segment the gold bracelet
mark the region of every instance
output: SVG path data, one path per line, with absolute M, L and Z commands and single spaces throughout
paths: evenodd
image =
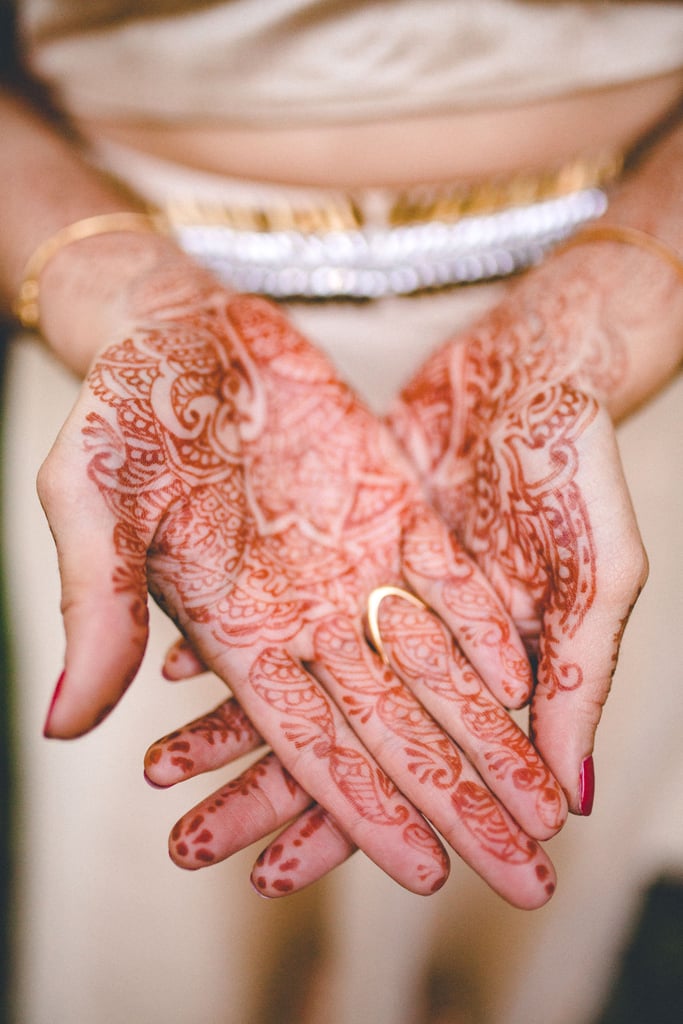
M 595 241 L 610 241 L 638 247 L 665 260 L 675 271 L 683 282 L 683 260 L 674 249 L 670 247 L 655 236 L 636 228 L 606 223 L 596 223 L 584 227 L 560 245 L 555 251 L 559 253 L 573 246 Z
M 47 264 L 58 251 L 71 243 L 100 234 L 120 232 L 146 232 L 159 233 L 162 228 L 160 221 L 151 215 L 125 211 L 97 215 L 79 220 L 61 229 L 47 239 L 36 249 L 25 266 L 22 283 L 12 310 L 26 329 L 36 329 L 39 324 L 40 315 L 39 304 L 39 278 Z

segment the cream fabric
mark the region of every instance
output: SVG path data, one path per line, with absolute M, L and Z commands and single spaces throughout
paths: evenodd
M 22 24 L 31 66 L 54 86 L 68 110 L 81 115 L 280 125 L 363 120 L 512 104 L 647 77 L 680 67 L 683 62 L 683 9 L 679 3 L 531 2 L 524 0 L 378 0 L 242 0 L 190 3 L 160 0 L 138 6 L 122 0 L 106 0 L 90 5 L 71 0 L 21 0 Z

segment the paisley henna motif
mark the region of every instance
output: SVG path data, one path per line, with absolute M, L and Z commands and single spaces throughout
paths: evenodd
M 429 361 L 404 392 L 392 421 L 396 431 L 416 458 L 433 501 L 498 590 L 507 607 L 517 609 L 531 653 L 535 655 L 541 620 L 550 616 L 554 629 L 544 635 L 545 655 L 550 658 L 559 638 L 573 638 L 595 600 L 597 560 L 589 512 L 579 479 L 580 451 L 599 408 L 594 394 L 606 394 L 618 386 L 627 370 L 626 348 L 607 320 L 600 292 L 579 274 L 557 289 L 545 289 L 530 277 L 465 337 L 445 346 Z M 547 680 L 546 696 L 581 685 L 581 667 L 564 662 Z
M 115 521 L 116 582 L 139 600 L 146 582 L 158 602 L 176 620 L 206 665 L 228 679 L 254 726 L 226 706 L 161 741 L 148 753 L 148 775 L 165 785 L 230 760 L 267 739 L 275 752 L 186 816 L 171 837 L 173 858 L 191 868 L 223 858 L 235 847 L 227 823 L 238 798 L 259 807 L 258 793 L 276 793 L 294 816 L 315 798 L 350 831 L 350 837 L 381 863 L 386 860 L 384 830 L 403 846 L 401 880 L 423 892 L 438 889 L 447 875 L 447 860 L 438 840 L 416 807 L 439 827 L 457 849 L 462 837 L 470 861 L 475 844 L 494 860 L 517 865 L 528 838 L 499 805 L 447 734 L 399 679 L 372 654 L 358 626 L 368 593 L 378 585 L 401 581 L 404 557 L 416 579 L 445 590 L 444 607 L 459 608 L 466 649 L 502 649 L 512 685 L 528 670 L 490 591 L 422 502 L 416 483 L 385 427 L 375 421 L 333 373 L 328 363 L 265 301 L 215 293 L 197 309 L 161 308 L 99 358 L 89 380 L 93 401 L 84 432 L 90 474 Z M 447 695 L 472 746 L 481 746 L 480 771 L 496 782 L 502 799 L 514 788 L 532 808 L 536 790 L 552 790 L 535 754 L 474 699 L 482 686 L 460 652 L 447 651 L 438 685 L 450 691 L 458 674 L 459 695 Z M 428 677 L 434 655 L 408 619 L 397 626 L 411 650 L 415 678 Z M 281 886 L 298 873 L 289 856 L 280 871 Z M 549 831 L 536 813 L 527 816 L 533 833 Z M 436 657 L 444 658 L 444 635 L 439 632 Z M 282 824 L 282 807 L 266 824 Z M 405 797 L 388 776 L 404 781 Z M 563 810 L 554 806 L 556 828 Z
M 477 570 L 473 561 L 446 533 L 431 528 L 432 514 L 424 511 L 414 514 L 410 521 L 411 529 L 403 548 L 405 570 L 414 585 L 427 587 L 431 604 L 451 622 L 457 622 L 458 643 L 473 665 L 483 664 L 495 654 L 499 676 L 497 687 L 511 704 L 519 704 L 528 698 L 532 683 L 530 665 L 513 640 L 511 621 L 492 601 L 491 587 Z
M 319 660 L 314 626 L 341 612 L 358 618 L 367 593 L 379 581 L 399 577 L 400 539 L 405 508 L 421 499 L 387 431 L 362 408 L 329 366 L 267 302 L 246 298 L 230 299 L 219 291 L 198 308 L 161 310 L 98 359 L 88 381 L 93 401 L 83 433 L 89 473 L 115 519 L 114 542 L 118 558 L 114 584 L 143 609 L 146 584 L 162 606 L 197 643 L 205 663 L 222 668 L 286 762 L 295 765 L 305 756 L 317 796 L 329 798 L 339 814 L 374 826 L 365 844 L 381 852 L 378 824 L 400 830 L 421 819 L 347 727 L 322 686 L 300 666 Z M 199 724 L 161 743 L 149 755 L 150 776 L 172 779 L 194 773 Z M 438 841 L 432 837 L 433 881 L 445 878 L 446 862 Z M 215 716 L 201 725 L 202 740 L 210 743 L 227 724 Z M 199 839 L 187 825 L 180 840 L 189 850 Z M 215 851 L 207 837 L 201 844 L 203 862 Z M 240 743 L 220 740 L 223 754 Z M 258 742 L 253 730 L 246 745 Z
M 525 735 L 485 688 L 438 620 L 398 599 L 387 599 L 381 610 L 382 632 L 391 662 L 425 707 L 443 724 L 476 766 L 485 782 L 532 832 L 539 832 L 539 822 L 546 835 L 558 830 L 564 821 L 566 806 L 561 789 Z M 532 809 L 538 821 L 529 820 L 529 807 L 526 794 L 533 796 Z M 516 800 L 512 789 L 519 792 L 522 800 Z M 471 806 L 455 800 L 455 807 Z M 470 826 L 471 816 L 465 815 L 465 825 Z
M 472 782 L 463 782 L 458 786 L 453 798 L 453 803 L 459 815 L 469 822 L 469 826 L 480 839 L 483 847 L 500 859 L 508 863 L 527 863 L 538 853 L 538 846 L 526 838 L 520 830 L 512 830 L 499 808 L 492 805 L 485 787 Z

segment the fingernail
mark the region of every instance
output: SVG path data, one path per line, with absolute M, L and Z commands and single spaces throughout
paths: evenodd
M 593 757 L 589 756 L 583 762 L 580 769 L 579 790 L 579 809 L 581 814 L 585 816 L 590 815 L 593 806 L 595 785 L 594 766 Z
M 43 734 L 46 738 L 50 738 L 50 726 L 52 714 L 62 689 L 65 677 L 65 670 L 63 670 L 59 677 L 53 693 L 43 729 Z

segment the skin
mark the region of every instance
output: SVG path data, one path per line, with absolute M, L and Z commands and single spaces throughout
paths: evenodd
M 316 350 L 267 301 L 230 295 L 202 274 L 152 277 L 136 287 L 127 331 L 94 359 L 80 400 L 40 473 L 39 492 L 58 539 L 63 576 L 69 578 L 72 518 L 110 524 L 110 552 L 99 556 L 97 576 L 128 639 L 85 701 L 79 690 L 79 646 L 67 646 L 65 679 L 46 726 L 47 735 L 75 735 L 103 718 L 134 675 L 147 638 L 146 589 L 182 629 L 207 666 L 232 685 L 242 707 L 280 761 L 271 771 L 272 756 L 198 808 L 172 834 L 174 859 L 188 867 L 201 867 L 231 853 L 221 823 L 234 795 L 261 793 L 264 777 L 285 800 L 289 816 L 301 809 L 302 788 L 333 817 L 337 828 L 405 887 L 426 894 L 444 884 L 448 862 L 440 843 L 419 812 L 506 898 L 533 906 L 547 898 L 553 872 L 535 840 L 559 829 L 567 812 L 563 793 L 482 679 L 506 701 L 524 701 L 532 681 L 523 647 L 494 592 L 422 498 L 412 473 L 387 429 L 370 416 Z M 459 644 L 429 612 L 420 608 L 417 622 L 388 618 L 387 638 L 414 631 L 423 638 L 401 676 L 385 666 L 364 640 L 362 618 L 370 590 L 386 580 L 411 587 L 439 610 Z M 442 691 L 459 685 L 465 714 L 442 715 L 448 696 L 429 711 L 414 695 L 418 679 L 434 675 L 424 629 L 436 640 Z M 81 460 L 80 485 L 65 494 L 63 482 Z M 176 768 L 191 762 L 178 738 L 171 751 Z
M 643 548 L 633 539 L 632 518 L 620 481 L 616 450 L 604 420 L 625 415 L 662 386 L 681 360 L 683 305 L 674 281 L 650 255 L 609 244 L 584 254 L 566 253 L 525 278 L 561 295 L 565 280 L 581 267 L 589 285 L 598 282 L 603 304 L 598 326 L 618 324 L 624 349 L 623 375 L 606 384 L 590 377 L 587 366 L 550 366 L 549 377 L 536 381 L 532 396 L 520 374 L 521 391 L 505 389 L 496 373 L 498 356 L 484 338 L 496 333 L 490 325 L 449 343 L 408 389 L 393 417 L 394 426 L 431 494 L 455 526 L 458 521 L 456 486 L 471 486 L 477 471 L 468 463 L 470 452 L 477 452 L 485 471 L 482 480 L 495 489 L 499 469 L 515 468 L 516 493 L 508 508 L 502 501 L 489 545 L 478 519 L 462 523 L 476 558 L 488 563 L 494 586 L 501 592 L 545 674 L 545 713 L 536 712 L 536 743 L 541 750 L 545 743 L 572 808 L 576 810 L 580 761 L 592 747 L 592 737 L 627 614 L 644 576 Z M 54 352 L 78 373 L 96 372 L 41 473 L 41 492 L 59 547 L 64 589 L 64 615 L 67 634 L 67 672 L 49 718 L 47 732 L 67 738 L 100 722 L 135 673 L 146 635 L 142 560 L 150 553 L 150 581 L 155 594 L 186 632 L 196 662 L 215 668 L 216 642 L 227 635 L 221 607 L 214 632 L 201 617 L 207 611 L 177 568 L 168 570 L 180 548 L 173 546 L 192 518 L 178 513 L 189 486 L 187 477 L 173 478 L 169 494 L 158 492 L 139 474 L 125 474 L 126 496 L 112 484 L 112 469 L 122 450 L 134 450 L 146 431 L 141 427 L 132 445 L 127 424 L 117 419 L 121 382 L 111 368 L 121 369 L 118 348 L 134 334 L 136 345 L 154 315 L 166 309 L 167 323 L 187 313 L 186 283 L 194 281 L 190 263 L 181 259 L 164 239 L 109 235 L 68 247 L 53 258 L 41 278 L 42 331 Z M 5 229 L 0 250 L 0 287 L 5 305 L 16 292 L 25 261 L 40 242 L 67 223 L 91 214 L 128 208 L 128 201 L 84 165 L 64 139 L 14 100 L 0 97 L 6 142 L 0 162 L 6 188 L 0 201 Z M 282 727 L 282 695 L 274 684 L 283 666 L 271 655 L 248 663 L 233 653 L 237 663 L 236 677 L 247 680 L 239 696 L 251 718 L 254 705 L 274 714 L 267 740 L 281 756 L 295 743 L 294 728 L 305 732 L 304 748 L 323 744 L 323 755 L 341 807 L 350 786 L 341 787 L 339 728 L 347 729 L 350 716 L 335 712 L 314 718 L 293 714 L 289 697 L 286 706 L 295 726 L 275 743 L 273 737 Z M 675 129 L 653 150 L 654 156 L 634 176 L 612 208 L 615 220 L 651 231 L 674 247 L 683 248 L 681 190 L 677 186 L 682 144 L 680 129 Z M 508 617 L 497 636 L 505 641 L 498 654 L 472 637 L 471 622 L 451 619 L 464 609 L 449 609 L 445 581 L 430 579 L 428 558 L 408 569 L 390 558 L 377 582 L 410 582 L 455 630 L 461 651 L 495 697 L 507 704 L 522 700 L 532 681 L 517 681 L 519 697 L 514 698 L 505 646 L 515 630 Z M 260 867 L 258 887 L 266 892 L 272 880 L 274 895 L 286 891 L 274 883 L 286 876 L 296 888 L 349 854 L 351 841 L 329 817 L 327 827 L 307 827 L 307 817 L 285 829 L 277 857 L 272 850 Z M 444 862 L 431 834 L 408 808 L 409 822 L 400 835 L 397 875 L 405 870 L 425 891 L 438 880 L 435 865 Z M 560 530 L 554 515 L 544 515 L 545 547 L 535 551 L 538 564 L 520 574 L 515 545 L 530 542 L 517 518 L 528 517 L 538 480 L 563 512 L 572 511 L 571 529 Z M 270 770 L 253 772 L 269 804 L 270 826 L 292 820 L 299 798 L 310 807 L 304 814 L 319 822 L 315 806 L 294 792 L 285 757 Z M 324 708 L 339 707 L 326 688 L 339 684 L 326 663 L 335 661 L 328 644 L 317 648 L 311 637 L 319 620 L 313 617 L 297 640 L 298 680 L 314 679 L 327 697 Z M 145 325 L 134 324 L 137 284 L 152 278 L 173 290 L 173 301 L 144 307 Z M 533 905 L 548 896 L 548 868 L 528 846 L 527 876 L 532 878 L 524 905 Z M 552 469 L 538 465 L 514 443 L 514 417 L 538 431 L 540 456 L 550 457 Z M 380 765 L 369 773 L 377 784 L 371 814 L 384 806 L 408 806 L 397 792 L 387 790 Z M 481 835 L 480 822 L 491 820 L 474 798 L 460 801 L 461 812 L 473 827 L 464 826 L 463 836 Z M 436 748 L 441 760 L 430 767 L 431 776 L 464 763 L 460 747 Z M 401 732 L 413 712 L 394 704 L 390 746 L 406 742 Z M 516 337 L 537 336 L 513 302 L 507 329 Z M 493 379 L 497 397 L 476 408 L 467 389 Z M 409 675 L 410 653 L 383 636 L 396 668 Z M 207 768 L 232 757 L 232 747 L 206 743 Z M 558 470 L 551 433 L 558 427 L 561 435 L 562 490 L 552 485 Z M 429 721 L 424 708 L 411 728 L 410 747 L 416 749 Z M 363 687 L 365 701 L 370 693 L 372 728 L 386 705 L 370 687 Z M 621 617 L 597 614 L 611 604 L 609 587 L 617 582 Z M 446 386 L 430 403 L 421 382 L 436 375 Z M 506 349 L 512 360 L 537 359 L 538 353 L 519 345 Z M 236 789 L 246 801 L 240 814 L 252 809 L 254 789 L 249 781 Z M 598 637 L 597 665 L 587 667 L 583 654 Z M 364 579 L 365 591 L 355 595 L 355 615 L 360 616 L 370 583 Z M 191 749 L 194 773 L 205 769 L 202 751 Z M 471 445 L 458 442 L 463 413 Z M 366 678 L 378 680 L 385 669 L 376 662 Z M 452 653 L 448 677 L 456 680 L 458 655 Z M 482 650 L 496 662 L 496 673 L 481 661 Z M 155 761 L 163 785 L 165 750 Z M 156 527 L 164 520 L 163 545 L 156 545 Z M 229 834 L 232 818 L 222 816 L 221 835 Z M 501 742 L 495 728 L 483 748 Z M 143 484 L 144 501 L 131 486 L 133 479 Z M 587 561 L 576 556 L 579 539 L 588 555 Z M 632 541 L 624 548 L 614 542 L 623 533 Z M 200 826 L 192 833 L 209 852 Z M 412 684 L 417 690 L 424 675 L 413 671 Z M 237 373 L 242 383 L 250 394 L 251 378 Z M 361 629 L 356 621 L 353 642 L 360 646 Z M 515 834 L 511 818 L 503 825 L 511 838 Z M 589 332 L 596 328 L 595 315 L 584 324 Z M 305 842 L 305 856 L 289 857 L 290 846 L 301 854 Z M 391 608 L 387 608 L 385 630 L 391 630 Z M 546 341 L 556 327 L 549 318 Z M 307 660 L 322 651 L 326 661 Z M 519 779 L 519 773 L 503 771 L 501 775 Z M 563 553 L 552 548 L 562 537 Z M 139 351 L 125 370 L 131 374 Z M 130 511 L 140 533 L 131 530 Z M 412 532 L 401 522 L 401 537 Z M 195 309 L 189 319 L 206 318 Z M 518 739 L 508 744 L 514 756 Z M 585 682 L 587 672 L 599 685 Z M 293 656 L 286 673 L 297 667 Z M 228 462 L 235 453 L 227 444 Z M 436 547 L 448 550 L 443 538 Z M 515 849 L 513 839 L 502 848 Z M 576 665 L 583 675 L 578 686 Z M 464 720 L 477 721 L 472 711 Z
M 521 169 L 543 172 L 573 160 L 577 153 L 626 151 L 663 118 L 683 90 L 683 72 L 675 71 L 656 77 L 589 90 L 584 88 L 565 96 L 552 96 L 519 106 L 508 101 L 503 109 L 488 105 L 470 110 L 448 110 L 431 116 L 403 117 L 398 113 L 385 121 L 298 125 L 249 125 L 143 121 L 94 117 L 80 120 L 77 125 L 87 138 L 111 140 L 177 163 L 187 164 L 220 174 L 251 180 L 347 188 L 420 183 L 488 180 L 492 177 L 514 175 Z M 406 138 L 410 138 L 410 153 L 406 154 Z
M 137 671 L 146 636 L 144 551 L 156 533 L 152 513 L 162 515 L 166 498 L 182 502 L 189 480 L 172 480 L 168 492 L 155 493 L 149 479 L 135 476 L 146 496 L 133 499 L 133 476 L 115 480 L 122 446 L 132 452 L 141 439 L 130 436 L 130 421 L 118 421 L 121 396 L 107 394 L 107 385 L 121 386 L 120 370 L 138 385 L 132 366 L 123 367 L 119 347 L 150 328 L 150 320 L 163 313 L 168 323 L 184 315 L 183 330 L 207 316 L 203 303 L 216 286 L 165 238 L 127 233 L 98 236 L 64 248 L 51 259 L 41 276 L 41 329 L 48 346 L 77 374 L 94 374 L 40 473 L 39 488 L 59 550 L 66 642 L 66 670 L 46 723 L 46 734 L 69 738 L 97 725 L 109 713 Z M 380 860 L 402 883 L 426 893 L 439 884 L 447 874 L 447 858 L 414 806 L 388 781 L 378 762 L 357 738 L 351 746 L 360 754 L 353 775 L 343 757 L 349 725 L 327 698 L 330 715 L 294 724 L 311 739 L 300 749 L 280 728 L 282 709 L 259 695 L 256 674 L 249 682 L 247 658 L 242 647 L 238 663 L 253 700 L 272 721 L 270 730 L 247 708 L 273 747 L 279 731 L 278 751 L 293 770 L 296 758 L 312 766 L 322 752 L 327 774 L 318 774 L 333 795 L 334 824 L 311 831 L 295 822 L 284 841 L 306 835 L 307 853 L 294 880 L 299 886 L 347 856 L 363 830 Z M 0 158 L 11 202 L 1 199 L 6 230 L 0 250 L 0 285 L 5 303 L 15 294 L 27 256 L 42 240 L 77 218 L 130 207 L 129 202 L 81 161 L 73 148 L 22 103 L 0 95 L 0 107 L 8 143 Z M 165 534 L 165 548 L 155 548 L 164 582 L 154 592 L 183 625 L 185 615 L 196 631 L 187 638 L 206 662 L 225 638 L 210 634 L 211 652 L 197 638 L 202 615 L 192 598 L 186 610 L 178 576 L 169 571 L 170 553 L 188 523 L 179 513 Z M 551 870 L 544 855 L 535 850 L 507 877 L 505 864 L 486 852 L 487 871 L 498 888 L 514 889 L 514 898 L 532 906 L 546 899 Z M 510 704 L 510 691 L 521 704 L 532 685 L 528 665 L 516 682 L 510 672 L 510 655 L 481 640 L 475 645 L 471 624 L 467 631 L 475 657 L 472 664 L 490 684 L 494 695 Z M 410 494 L 418 495 L 414 476 L 392 446 L 388 433 L 363 412 L 365 426 L 355 436 L 375 458 L 388 459 L 394 473 L 406 474 L 398 490 L 394 513 L 407 516 Z M 381 577 L 369 566 L 353 599 L 357 640 L 368 590 L 379 581 L 411 582 L 397 573 L 404 522 L 391 526 L 391 540 L 381 549 Z M 319 609 L 329 597 L 317 589 L 290 668 L 309 683 L 298 656 L 313 654 L 314 602 Z M 271 817 L 256 814 L 255 838 L 292 819 L 291 803 L 284 812 L 273 797 Z M 503 624 L 497 635 L 511 638 L 515 632 L 489 587 L 492 617 Z M 225 845 L 231 827 L 225 818 L 214 839 L 216 859 L 232 850 Z M 265 394 L 264 387 L 251 392 L 255 368 L 247 352 L 243 395 Z M 359 563 L 358 555 L 372 534 L 360 532 L 348 581 Z M 345 814 L 354 816 L 355 835 L 345 836 L 338 827 Z M 395 764 L 400 757 L 400 736 L 384 743 Z M 377 659 L 364 669 L 371 677 L 382 678 L 385 668 Z M 447 792 L 442 793 L 439 814 L 454 816 Z M 260 805 L 269 799 L 269 774 L 261 777 Z M 459 817 L 458 832 L 470 843 L 466 812 Z M 349 615 L 350 596 L 342 588 L 336 597 L 347 602 L 342 614 Z M 508 817 L 505 827 L 511 835 L 519 835 L 519 825 Z M 374 819 L 384 814 L 389 820 L 378 833 Z M 523 648 L 517 637 L 517 663 L 523 664 Z M 272 776 L 282 795 L 280 767 Z M 451 544 L 441 525 L 441 545 Z M 467 755 L 458 754 L 474 777 Z M 196 306 L 197 293 L 203 294 L 201 313 Z M 262 458 L 277 458 L 267 447 Z M 327 469 L 335 465 L 336 444 Z M 515 873 L 528 881 L 514 885 Z M 534 869 L 538 866 L 544 876 L 542 885 Z M 168 427 L 167 404 L 161 422 Z M 136 319 L 144 314 L 145 324 L 136 326 Z M 277 500 L 288 498 L 286 485 Z M 358 816 L 358 800 L 367 816 Z M 223 307 L 232 298 L 222 293 Z M 313 525 L 320 534 L 319 514 Z M 391 835 L 400 839 L 392 850 Z M 415 507 L 425 507 L 421 494 Z M 490 795 L 491 809 L 500 806 Z M 126 498 L 116 490 L 123 483 Z
M 649 398 L 675 372 L 683 353 L 683 290 L 674 270 L 648 253 L 614 243 L 566 249 L 511 287 L 500 305 L 469 331 L 447 342 L 425 365 L 396 402 L 389 421 L 417 467 L 432 501 L 485 571 L 509 609 L 537 668 L 529 719 L 536 746 L 564 787 L 572 810 L 587 812 L 584 769 L 617 661 L 619 645 L 631 611 L 647 575 L 647 561 L 619 463 L 613 425 Z M 665 238 L 683 239 L 680 187 L 676 187 L 683 147 L 682 131 L 676 128 L 636 170 L 612 205 L 610 218 Z M 399 630 L 385 645 L 425 705 L 439 687 L 410 671 L 411 637 Z M 321 846 L 332 859 L 344 855 L 341 841 L 319 833 L 310 839 L 311 865 L 321 860 Z M 176 679 L 201 670 L 201 663 L 188 650 Z M 274 894 L 267 856 L 261 864 L 261 887 Z M 200 751 L 192 773 L 203 770 L 204 756 Z M 163 763 L 165 745 L 151 748 Z M 414 609 L 403 608 L 401 614 L 414 617 Z
M 596 395 L 618 387 L 627 372 L 627 352 L 616 330 L 595 331 L 601 320 L 600 299 L 581 272 L 570 276 L 563 289 L 547 293 L 540 282 L 529 282 L 466 337 L 447 344 L 405 391 L 393 414 L 394 426 L 414 452 L 419 446 L 432 500 L 478 561 L 511 612 L 537 666 L 530 716 L 534 741 L 577 807 L 580 777 L 575 767 L 591 754 L 595 727 L 608 692 L 624 620 L 647 576 L 647 562 L 619 464 L 612 424 Z M 439 419 L 436 445 L 427 454 L 427 434 Z M 569 716 L 583 724 L 568 735 L 564 724 Z

